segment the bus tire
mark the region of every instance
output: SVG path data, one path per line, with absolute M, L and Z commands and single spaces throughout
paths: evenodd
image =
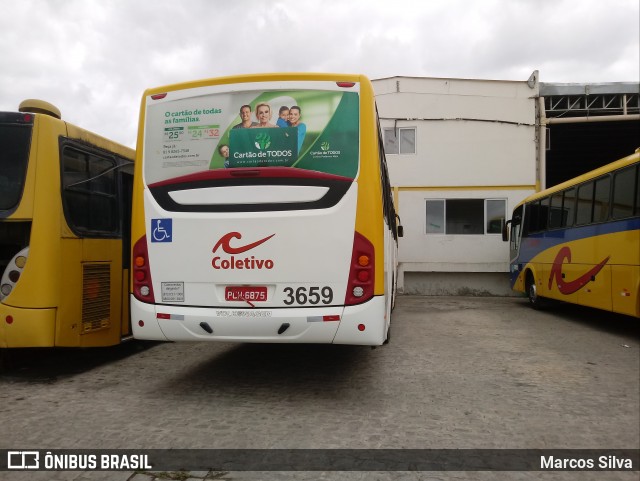
M 526 278 L 526 291 L 529 301 L 530 305 L 535 309 L 542 309 L 545 304 L 544 298 L 541 297 L 538 293 L 534 275 L 529 271 Z
M 8 349 L 6 348 L 0 348 L 0 374 L 4 369 L 9 367 L 10 363 L 10 354 Z
M 393 275 L 392 280 L 392 296 L 390 312 L 392 312 L 395 308 L 397 289 L 395 275 Z

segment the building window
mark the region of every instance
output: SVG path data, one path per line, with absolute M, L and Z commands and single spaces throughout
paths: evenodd
M 500 234 L 505 221 L 506 209 L 506 199 L 435 199 L 426 201 L 426 234 L 469 235 Z
M 476 235 L 484 233 L 484 217 L 483 213 L 484 207 L 484 201 L 481 199 L 455 199 L 446 201 L 446 234 L 459 235 Z
M 426 234 L 445 234 L 445 200 L 426 200 Z
M 384 129 L 384 145 L 386 154 L 416 154 L 416 127 L 403 127 L 398 129 L 388 128 Z

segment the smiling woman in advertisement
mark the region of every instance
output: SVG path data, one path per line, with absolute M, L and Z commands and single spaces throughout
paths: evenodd
M 251 126 L 253 128 L 273 128 L 278 127 L 274 124 L 270 123 L 271 117 L 271 108 L 269 104 L 265 103 L 261 103 L 256 106 L 256 115 L 258 123 Z

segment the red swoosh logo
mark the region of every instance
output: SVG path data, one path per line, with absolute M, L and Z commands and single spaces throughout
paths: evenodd
M 245 252 L 258 246 L 265 242 L 274 236 L 275 234 L 269 236 L 255 242 L 243 246 L 237 247 L 231 247 L 230 243 L 231 239 L 241 239 L 242 235 L 237 232 L 230 232 L 221 237 L 214 247 L 212 252 L 216 252 L 220 246 L 226 253 L 231 254 L 239 254 Z
M 576 279 L 572 281 L 565 281 L 562 277 L 562 266 L 564 262 L 571 263 L 571 252 L 570 248 L 565 246 L 566 247 L 561 248 L 555 259 L 551 270 L 548 284 L 548 288 L 551 289 L 554 278 L 560 292 L 566 295 L 574 293 L 582 288 L 596 276 L 606 264 L 610 258 L 610 256 L 607 257 L 587 272 Z

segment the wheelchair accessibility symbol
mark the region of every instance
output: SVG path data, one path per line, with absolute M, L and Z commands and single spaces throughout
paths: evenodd
M 172 219 L 152 219 L 152 223 L 151 227 L 152 231 L 152 235 L 151 242 L 172 242 Z

